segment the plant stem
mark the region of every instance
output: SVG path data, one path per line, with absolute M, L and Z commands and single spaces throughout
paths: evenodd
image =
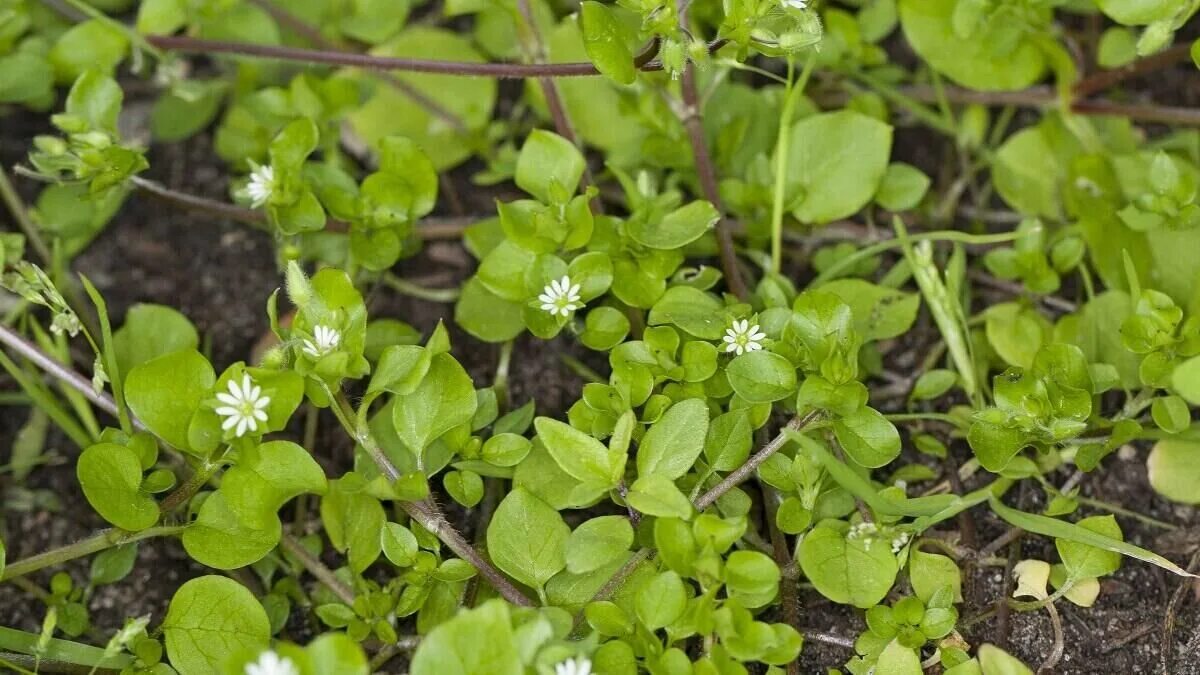
M 39 228 L 30 220 L 26 206 L 9 179 L 6 171 L 0 166 L 0 196 L 16 223 L 25 235 L 28 241 L 41 260 L 48 265 L 53 264 L 53 254 L 41 236 Z
M 771 541 L 771 554 L 779 568 L 785 571 L 781 579 L 780 593 L 783 619 L 787 625 L 799 630 L 800 608 L 795 567 L 785 534 L 779 529 L 776 520 L 780 495 L 774 488 L 760 481 L 764 510 L 764 517 Z M 787 675 L 800 675 L 799 662 L 794 660 L 787 665 Z M 786 570 L 793 570 L 789 574 Z
M 330 50 L 307 49 L 275 45 L 268 45 L 177 36 L 146 36 L 150 43 L 163 50 L 203 54 L 226 53 L 254 57 L 381 70 L 395 70 L 445 75 L 523 79 L 539 77 L 575 77 L 600 75 L 592 62 L 536 64 L 486 63 L 448 61 L 432 59 L 386 57 Z M 636 68 L 647 72 L 663 70 L 662 61 L 649 60 L 657 53 L 657 42 L 653 43 L 634 60 Z M 709 44 L 710 54 L 725 45 L 726 40 L 717 40 Z
M 45 353 L 14 330 L 4 325 L 0 325 L 0 343 L 7 346 L 20 355 L 35 364 L 38 368 L 79 392 L 92 403 L 104 411 L 117 418 L 119 409 L 111 398 L 94 390 L 90 381 Z
M 379 73 L 377 77 L 461 133 L 468 133 L 469 129 L 461 118 L 415 87 L 387 72 Z M 295 32 L 316 47 L 326 50 L 336 50 L 339 46 L 328 39 L 317 29 L 286 9 L 268 0 L 249 0 L 252 4 L 256 5 L 268 13 L 281 24 Z
M 772 238 L 772 272 L 780 274 L 782 261 L 783 207 L 786 178 L 790 156 L 790 134 L 797 98 L 804 89 L 814 67 L 816 51 L 807 58 L 798 82 L 793 80 L 794 66 L 792 59 L 788 58 L 788 73 L 785 98 L 780 117 L 776 149 L 776 167 L 771 226 Z
M 533 606 L 533 602 L 466 541 L 458 531 L 446 519 L 432 502 L 413 502 L 397 500 L 401 507 L 411 518 L 437 537 L 458 556 L 470 563 L 508 601 L 519 606 Z M 331 408 L 347 433 L 364 448 L 390 482 L 395 482 L 402 475 L 386 455 L 365 425 L 356 425 L 353 421 L 356 417 L 353 408 L 343 392 L 326 390 L 335 403 Z
M 774 439 L 747 460 L 745 464 L 733 472 L 698 499 L 692 502 L 697 511 L 703 511 L 734 487 L 748 479 L 755 469 L 785 445 L 788 431 L 802 429 L 821 415 L 820 411 L 812 411 L 802 416 L 792 418 Z M 632 574 L 641 563 L 655 556 L 655 548 L 645 547 L 638 550 L 592 597 L 591 602 L 605 600 L 618 589 L 628 576 Z M 582 624 L 583 616 L 581 612 L 576 618 L 574 624 L 575 628 Z
M 693 504 L 698 511 L 703 511 L 732 489 L 749 478 L 757 468 L 785 445 L 788 439 L 787 431 L 799 431 L 821 416 L 821 411 L 813 410 L 801 416 L 793 417 L 774 439 L 753 455 L 740 467 L 727 475 L 722 481 L 699 497 Z
M 388 287 L 402 294 L 420 299 L 438 303 L 456 303 L 461 291 L 457 288 L 437 289 L 429 289 L 390 273 L 385 273 L 382 280 Z
M 1013 241 L 1025 236 L 1023 233 L 1013 232 L 977 235 L 955 230 L 939 230 L 921 233 L 908 234 L 907 239 L 912 242 L 923 241 L 947 241 L 980 246 L 996 245 Z M 861 261 L 894 249 L 903 248 L 903 243 L 900 239 L 892 237 L 875 243 L 860 249 L 853 254 L 842 259 L 822 272 L 809 285 L 815 287 L 833 279 L 837 275 Z
M 352 589 L 343 583 L 333 572 L 314 556 L 293 536 L 285 533 L 280 540 L 281 546 L 299 560 L 306 570 L 327 587 L 346 605 L 353 605 L 355 598 L 355 594 Z
M 116 546 L 154 537 L 174 535 L 184 530 L 186 526 L 157 526 L 136 532 L 129 532 L 115 528 L 103 530 L 89 537 L 68 545 L 51 550 L 14 562 L 6 566 L 0 578 L 3 581 L 26 575 L 46 567 L 57 565 Z
M 139 190 L 148 194 L 183 207 L 216 215 L 266 231 L 270 230 L 263 212 L 220 201 L 182 192 L 168 188 L 158 183 L 135 175 L 129 178 L 130 183 Z
M 1147 56 L 1115 69 L 1097 72 L 1077 82 L 1073 89 L 1074 95 L 1078 98 L 1086 98 L 1091 95 L 1112 87 L 1126 79 L 1162 69 L 1187 60 L 1191 49 L 1190 41 L 1185 40 L 1176 45 L 1155 54 Z
M 522 21 L 518 26 L 519 41 L 528 61 L 535 64 L 543 64 L 546 59 L 546 51 L 541 33 L 530 5 L 530 0 L 517 0 L 516 5 Z M 540 76 L 537 80 L 556 131 L 562 137 L 575 146 L 580 145 L 566 111 L 558 88 L 553 78 Z M 595 182 L 585 161 L 582 178 L 579 187 L 582 191 Z M 598 195 L 592 201 L 593 207 L 603 212 Z
M 721 214 L 715 229 L 721 265 L 729 290 L 739 298 L 745 300 L 749 295 L 739 267 L 730 228 L 730 222 L 725 216 L 714 167 L 705 141 L 700 104 L 694 73 L 694 65 L 690 60 L 685 64 L 681 85 L 684 108 L 681 115 L 691 146 L 697 178 L 704 196 Z M 685 12 L 680 12 L 680 25 L 686 25 Z

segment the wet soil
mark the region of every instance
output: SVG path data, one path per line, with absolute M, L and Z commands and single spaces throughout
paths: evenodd
M 171 304 L 193 319 L 217 367 L 247 358 L 268 329 L 264 301 L 280 284 L 272 240 L 265 234 L 135 194 L 97 240 L 76 261 L 75 270 L 87 274 L 105 295 L 116 324 L 135 302 Z M 1065 649 L 1060 661 L 1046 671 L 1071 675 L 1166 672 L 1183 675 L 1200 673 L 1200 588 L 1184 590 L 1175 606 L 1173 640 L 1164 645 L 1163 621 L 1182 582 L 1159 568 L 1129 560 L 1106 581 L 1095 607 L 1086 609 L 1059 602 Z M 57 459 L 33 471 L 22 486 L 0 473 L 1 530 L 11 562 L 79 539 L 105 526 L 86 504 L 74 475 L 75 450 L 63 436 L 51 432 L 48 449 Z M 1156 495 L 1147 483 L 1144 461 L 1147 447 L 1130 454 L 1109 457 L 1103 470 L 1083 478 L 1081 494 L 1172 524 L 1174 532 L 1119 515 L 1127 539 L 1186 563 L 1200 537 L 1198 509 L 1168 503 Z M 133 573 L 118 583 L 93 589 L 89 602 L 96 641 L 101 644 L 128 617 L 149 613 L 158 622 L 179 583 L 206 570 L 189 561 L 176 540 L 143 541 Z M 1046 612 L 1010 613 L 1006 630 L 990 612 L 1004 592 L 1003 567 L 980 567 L 969 573 L 961 613 L 968 643 L 997 642 L 1034 667 L 1046 660 L 1055 641 L 1051 622 Z M 561 414 L 578 397 L 583 381 L 563 363 L 562 355 L 574 356 L 604 374 L 605 360 L 562 338 L 548 343 L 524 337 L 515 345 L 510 376 L 511 401 L 518 404 L 535 396 L 541 414 Z M 398 317 L 427 334 L 442 319 L 451 327 L 456 354 L 479 384 L 492 382 L 499 348 L 475 341 L 452 325 L 452 306 L 380 291 L 371 297 L 373 317 Z M 222 200 L 227 190 L 206 134 L 182 143 L 154 146 L 148 177 L 175 188 Z M 396 269 L 399 274 L 431 285 L 450 287 L 472 273 L 471 257 L 456 243 L 436 242 Z M 801 587 L 802 626 L 813 632 L 850 640 L 865 628 L 861 612 L 824 601 L 815 591 Z M 36 597 L 12 584 L 0 584 L 0 625 L 37 631 L 45 608 Z M 0 159 L 6 167 L 21 159 L 33 134 L 43 131 L 38 117 L 19 113 L 0 118 Z M 895 159 L 923 166 L 935 176 L 943 141 L 907 131 L 898 135 Z M 800 658 L 801 673 L 817 673 L 842 664 L 853 654 L 845 647 L 810 638 Z M 1178 70 L 1146 84 L 1157 102 L 1181 105 L 1195 103 L 1200 87 L 1179 86 L 1195 73 Z M 447 175 L 467 214 L 488 213 L 495 195 L 469 183 L 470 168 Z M 317 451 L 328 464 L 346 466 L 349 450 L 331 419 L 322 418 Z M 0 465 L 7 463 L 14 436 L 28 414 L 23 407 L 0 407 Z M 1008 528 L 979 508 L 974 513 L 979 548 L 1005 533 Z M 1051 542 L 1035 537 L 1019 539 L 1019 557 L 1057 560 Z M 915 363 L 930 343 L 917 339 L 896 346 L 888 361 Z M 62 566 L 80 584 L 87 580 L 88 560 Z M 452 513 L 469 533 L 473 513 L 460 510 Z M 46 588 L 51 571 L 31 575 L 30 581 Z M 961 462 L 970 454 L 960 441 L 951 448 Z M 31 199 L 36 187 L 22 181 L 20 190 Z M 401 672 L 402 660 L 390 663 L 388 672 Z M 1067 475 L 1050 477 L 1061 484 Z

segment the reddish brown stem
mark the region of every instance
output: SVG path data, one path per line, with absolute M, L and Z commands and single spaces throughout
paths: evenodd
M 721 265 L 729 290 L 740 299 L 747 299 L 748 291 L 739 268 L 730 227 L 730 222 L 724 215 L 725 211 L 720 197 L 715 169 L 705 141 L 698 94 L 694 72 L 694 65 L 689 61 L 685 66 L 681 82 L 684 106 L 683 122 L 689 138 L 699 183 L 706 199 L 722 214 L 715 228 Z
M 337 50 L 340 46 L 325 38 L 320 31 L 282 7 L 268 0 L 251 0 L 251 2 L 267 12 L 280 23 L 307 40 L 311 44 L 323 50 Z M 413 86 L 389 73 L 380 73 L 377 77 L 453 127 L 456 131 L 464 133 L 469 131 L 462 119 Z
M 157 48 L 168 51 L 203 54 L 223 53 L 280 60 L 364 68 L 375 70 L 395 70 L 457 76 L 480 76 L 500 78 L 572 77 L 600 75 L 591 62 L 537 64 L 479 63 L 396 57 L 386 57 L 331 50 L 309 49 L 275 45 L 267 45 L 197 38 L 186 36 L 146 36 L 147 41 Z M 647 72 L 663 70 L 662 61 L 635 59 L 635 65 L 641 70 Z M 718 40 L 709 44 L 710 53 L 725 45 L 726 40 Z M 657 52 L 657 43 L 652 43 L 640 56 Z
M 1190 41 L 1184 41 L 1179 44 L 1157 53 L 1134 61 L 1124 66 L 1091 74 L 1074 85 L 1073 91 L 1076 97 L 1082 99 L 1110 88 L 1128 79 L 1166 68 L 1186 60 L 1190 57 Z

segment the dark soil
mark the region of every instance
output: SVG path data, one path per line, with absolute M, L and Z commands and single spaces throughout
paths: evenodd
M 174 306 L 195 321 L 218 368 L 246 358 L 268 330 L 264 301 L 280 284 L 272 240 L 262 233 L 134 194 L 110 226 L 76 262 L 76 270 L 89 276 L 105 295 L 116 323 L 135 302 L 155 302 Z M 1065 655 L 1049 672 L 1069 674 L 1158 673 L 1165 655 L 1171 658 L 1169 673 L 1200 673 L 1200 605 L 1188 590 L 1179 606 L 1172 642 L 1163 648 L 1163 621 L 1180 579 L 1149 565 L 1129 560 L 1105 583 L 1097 604 L 1089 610 L 1058 602 L 1065 638 Z M 73 471 L 76 451 L 61 435 L 52 434 L 48 450 L 60 459 L 33 471 L 22 487 L 0 474 L 1 529 L 10 562 L 77 540 L 105 526 L 84 500 Z M 1147 484 L 1144 446 L 1132 458 L 1109 457 L 1103 470 L 1082 480 L 1082 494 L 1185 528 L 1171 533 L 1127 517 L 1118 517 L 1127 539 L 1185 564 L 1200 539 L 1197 509 L 1174 505 L 1158 497 Z M 161 621 L 172 593 L 184 579 L 204 573 L 173 539 L 143 541 L 133 573 L 119 583 L 95 589 L 90 601 L 95 641 L 101 644 L 128 617 L 149 613 Z M 561 414 L 578 396 L 583 381 L 562 363 L 561 355 L 570 354 L 603 373 L 606 361 L 563 338 L 546 344 L 526 337 L 518 341 L 512 359 L 510 393 L 517 405 L 535 396 L 541 414 Z M 371 296 L 372 316 L 401 318 L 427 334 L 442 319 L 451 328 L 456 354 L 479 384 L 492 382 L 499 348 L 473 340 L 452 325 L 452 305 L 427 302 L 381 290 Z M 172 187 L 218 199 L 226 198 L 223 171 L 214 161 L 209 135 L 178 144 L 154 146 L 147 176 Z M 1008 632 L 1001 632 L 996 616 L 972 623 L 963 633 L 969 643 L 997 642 L 1034 667 L 1046 660 L 1055 638 L 1046 612 L 1011 613 Z M 396 272 L 430 286 L 454 286 L 472 272 L 474 262 L 459 245 L 441 241 L 399 266 Z M 811 589 L 801 589 L 803 628 L 850 640 L 865 628 L 861 612 L 827 602 Z M 960 613 L 965 624 L 990 609 L 1003 594 L 1003 567 L 976 568 L 967 581 Z M 0 625 L 37 631 L 45 609 L 39 599 L 12 584 L 0 584 Z M 0 118 L 0 160 L 7 168 L 22 159 L 32 135 L 43 131 L 38 116 L 19 113 Z M 801 657 L 801 672 L 811 673 L 842 665 L 852 654 L 847 648 L 809 639 Z M 472 170 L 459 169 L 448 176 L 467 214 L 489 213 L 496 192 L 481 190 L 467 181 Z M 940 139 L 915 136 L 908 130 L 898 135 L 897 159 L 936 167 Z M 1182 70 L 1154 80 L 1155 99 L 1166 104 L 1194 102 L 1200 88 L 1180 85 L 1195 75 Z M 347 466 L 348 446 L 331 419 L 323 419 L 316 452 L 331 464 Z M 12 440 L 27 414 L 23 407 L 0 407 L 0 465 L 7 463 Z M 1008 527 L 978 508 L 974 512 L 980 548 L 1006 531 Z M 1056 561 L 1052 542 L 1030 536 L 1020 541 L 1020 556 Z M 914 363 L 929 345 L 912 340 L 885 357 L 889 363 Z M 88 562 L 83 559 L 64 566 L 79 584 L 86 582 Z M 13 506 L 31 495 L 43 500 L 23 511 Z M 52 572 L 42 571 L 29 579 L 45 588 Z M 952 448 L 962 462 L 970 453 L 961 443 Z M 31 199 L 36 188 L 23 179 L 19 187 Z

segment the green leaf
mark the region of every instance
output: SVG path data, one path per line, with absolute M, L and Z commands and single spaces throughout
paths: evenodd
M 350 568 L 359 574 L 368 567 L 378 558 L 382 548 L 380 532 L 387 521 L 385 512 L 379 500 L 369 494 L 367 483 L 359 474 L 350 473 L 337 480 L 330 481 L 328 493 L 321 501 L 320 510 L 322 522 L 335 549 L 348 553 Z
M 642 513 L 658 517 L 674 517 L 688 520 L 693 512 L 693 506 L 686 496 L 682 493 L 672 480 L 660 474 L 650 474 L 639 477 L 629 489 L 626 499 L 630 506 Z
M 954 371 L 946 369 L 933 369 L 923 373 L 917 380 L 913 387 L 910 397 L 914 400 L 932 400 L 940 397 L 950 390 L 958 380 L 957 375 Z
M 768 556 L 758 551 L 740 550 L 732 553 L 727 557 L 724 579 L 730 597 L 735 598 L 745 607 L 754 609 L 770 603 L 778 593 L 781 575 L 778 565 Z
M 1179 433 L 1187 429 L 1191 422 L 1191 414 L 1187 404 L 1180 396 L 1166 396 L 1154 399 L 1151 409 L 1153 419 L 1157 426 L 1168 433 Z
M 173 596 L 162 625 L 166 650 L 172 666 L 182 675 L 214 675 L 221 672 L 225 661 L 230 655 L 242 651 L 256 653 L 266 648 L 270 637 L 270 626 L 265 610 L 251 592 L 234 580 L 219 576 L 204 576 L 185 582 Z
M 1033 671 L 1017 659 L 998 647 L 985 643 L 980 646 L 977 652 L 983 675 L 1033 675 Z
M 188 429 L 194 413 L 209 396 L 215 383 L 215 375 L 210 364 L 199 352 L 190 349 L 161 356 L 131 369 L 126 377 L 125 396 L 130 409 L 152 433 L 179 449 L 189 450 Z
M 950 587 L 955 603 L 963 600 L 961 589 L 961 572 L 954 560 L 944 555 L 923 552 L 915 544 L 909 552 L 908 567 L 908 576 L 916 596 L 928 605 L 935 594 L 944 588 Z
M 620 480 L 624 472 L 626 457 L 624 452 L 613 452 L 593 437 L 569 425 L 547 417 L 538 417 L 534 423 L 539 439 L 561 469 L 583 483 L 603 489 L 614 487 Z
M 277 512 L 286 502 L 303 493 L 325 494 L 328 484 L 323 470 L 304 448 L 290 441 L 270 441 L 244 451 L 238 463 L 225 472 L 219 489 L 228 505 L 241 521 L 255 527 L 264 527 L 277 518 Z
M 498 506 L 487 530 L 487 543 L 489 555 L 498 567 L 515 579 L 535 589 L 542 589 L 550 578 L 566 567 L 565 546 L 571 532 L 559 512 L 523 488 L 513 489 Z
M 862 466 L 869 468 L 878 468 L 886 465 L 899 455 L 901 448 L 901 441 L 896 427 L 880 413 L 872 408 L 864 407 L 851 415 L 835 420 L 833 426 L 837 439 L 849 456 Z
M 935 69 L 961 85 L 975 89 L 989 91 L 1022 89 L 1033 84 L 1042 77 L 1046 67 L 1046 59 L 1041 48 L 1032 40 L 1023 37 L 1033 30 L 1011 33 L 1011 24 L 1002 20 L 961 22 L 956 7 L 971 4 L 957 0 L 900 0 L 898 9 L 903 32 L 912 48 Z M 1049 11 L 1042 13 L 1031 13 L 1031 19 L 1048 21 Z M 992 7 L 981 3 L 973 3 L 977 6 Z
M 518 652 L 507 603 L 499 599 L 493 599 L 474 609 L 463 610 L 428 633 L 421 641 L 413 657 L 411 668 L 412 675 L 522 675 L 525 670 Z
M 850 307 L 854 318 L 854 328 L 867 340 L 881 340 L 896 337 L 908 331 L 915 321 L 920 304 L 920 295 L 881 286 L 859 279 L 838 279 L 820 286 L 821 291 L 833 293 Z
M 441 353 L 432 358 L 428 371 L 420 384 L 410 393 L 396 395 L 393 410 L 393 421 L 398 436 L 417 457 L 435 440 L 455 427 L 470 421 L 476 411 L 477 401 L 473 382 L 461 365 L 447 353 Z
M 647 320 L 650 326 L 667 325 L 674 325 L 692 336 L 706 340 L 720 340 L 727 326 L 721 301 L 711 294 L 690 286 L 672 286 L 655 302 L 649 313 Z
M 637 242 L 649 248 L 663 250 L 672 250 L 680 248 L 698 239 L 715 226 L 720 219 L 720 214 L 712 204 L 706 201 L 694 201 L 667 214 L 660 219 L 652 221 L 642 218 L 631 219 L 627 224 L 628 234 Z
M 386 136 L 402 136 L 413 140 L 429 157 L 438 171 L 457 165 L 473 154 L 470 144 L 462 140 L 462 133 L 424 106 L 414 105 L 411 99 L 397 88 L 367 72 L 360 72 L 350 76 L 371 86 L 372 96 L 363 104 L 346 115 L 349 123 L 368 146 L 373 146 Z M 497 81 L 492 78 L 466 78 L 455 76 L 418 73 L 396 73 L 392 75 L 415 89 L 461 120 L 468 130 L 480 130 L 490 121 L 497 93 Z M 485 61 L 484 56 L 475 50 L 468 38 L 445 29 L 416 25 L 406 28 L 385 43 L 372 49 L 370 53 L 381 56 L 427 58 L 436 53 L 440 59 L 476 63 Z
M 197 518 L 183 533 L 182 540 L 188 555 L 201 564 L 221 570 L 234 569 L 255 563 L 265 557 L 279 542 L 282 532 L 278 518 L 268 522 L 261 528 L 242 522 L 226 502 L 220 490 L 207 496 L 200 508 Z
M 138 531 L 153 526 L 159 518 L 158 504 L 149 496 L 139 490 L 142 480 L 142 466 L 137 454 L 127 447 L 110 443 L 102 443 L 88 448 L 80 455 L 76 469 L 77 476 L 85 496 L 94 509 L 109 522 L 125 530 Z
M 868 204 L 875 194 L 886 171 L 892 138 L 892 128 L 883 122 L 850 110 L 817 114 L 799 120 L 792 127 L 788 161 L 788 185 L 796 204 L 791 211 L 801 223 L 822 224 L 850 216 Z
M 718 416 L 711 421 L 704 445 L 704 455 L 712 469 L 718 471 L 731 471 L 742 465 L 748 456 L 753 443 L 753 430 L 748 413 L 743 410 L 735 410 Z
M 582 153 L 567 139 L 548 131 L 535 129 L 527 138 L 518 157 L 515 176 L 516 185 L 544 203 L 556 203 L 555 194 L 568 197 L 575 193 L 586 166 Z
M 643 583 L 637 591 L 635 601 L 636 614 L 641 623 L 652 631 L 666 627 L 681 617 L 686 607 L 687 595 L 682 578 L 676 572 L 668 570 Z
M 1176 366 L 1172 374 L 1171 381 L 1172 387 L 1185 399 L 1193 405 L 1200 406 L 1200 356 L 1194 356 Z
M 525 327 L 522 317 L 522 303 L 505 299 L 488 289 L 478 277 L 472 277 L 462 288 L 460 297 L 455 307 L 455 322 L 471 335 L 483 341 L 497 343 L 511 340 L 524 331 Z
M 1149 24 L 1160 20 L 1172 18 L 1179 11 L 1180 5 L 1172 0 L 1097 0 L 1097 6 L 1109 17 L 1122 25 L 1137 26 Z
M 930 178 L 914 166 L 901 162 L 897 162 L 888 165 L 874 199 L 882 206 L 891 211 L 897 212 L 911 209 L 917 206 L 925 195 L 930 185 Z
M 1118 553 L 1067 540 L 1057 539 L 1055 544 L 1063 563 L 1072 579 L 1079 580 L 1104 576 L 1113 573 L 1120 567 L 1122 556 Z M 1085 517 L 1077 522 L 1076 526 L 1087 529 L 1118 541 L 1123 540 L 1123 534 L 1113 515 Z
M 637 72 L 633 62 L 633 55 L 627 43 L 625 27 L 613 16 L 609 6 L 589 0 L 580 4 L 579 26 L 583 37 L 583 42 L 589 58 L 600 72 L 618 83 L 627 85 L 633 83 Z
M 1033 363 L 1034 357 L 1043 344 L 1049 339 L 1050 324 L 1034 309 L 1014 303 L 1002 303 L 990 306 L 986 312 L 986 333 L 988 341 L 1004 361 L 1012 365 L 1028 369 Z
M 1148 478 L 1151 485 L 1159 494 L 1171 500 L 1186 504 L 1200 504 L 1200 442 L 1182 439 L 1163 439 L 1156 443 L 1147 459 Z
M 795 367 L 784 357 L 769 351 L 756 351 L 746 353 L 733 359 L 727 366 L 726 373 L 731 387 L 742 398 L 751 403 L 769 403 L 789 397 L 795 393 L 797 384 Z
M 574 574 L 582 574 L 593 571 L 623 556 L 634 543 L 634 530 L 626 517 L 614 515 L 597 517 L 584 522 L 572 532 L 566 543 L 566 563 L 568 571 Z
M 55 70 L 57 83 L 67 84 L 89 71 L 102 75 L 111 75 L 128 51 L 130 42 L 123 33 L 108 22 L 98 19 L 89 19 L 73 26 L 60 36 L 49 52 L 48 57 Z
M 703 449 L 709 425 L 708 408 L 704 399 L 687 399 L 672 406 L 646 433 L 640 443 L 637 455 L 638 476 L 657 474 L 673 480 L 683 476 L 691 469 Z
M 805 575 L 822 595 L 837 603 L 848 604 L 865 609 L 878 604 L 892 587 L 898 570 L 895 556 L 891 552 L 887 541 L 874 541 L 869 535 L 849 539 L 844 530 L 823 522 L 806 535 L 800 543 L 798 560 Z
M 367 389 L 368 394 L 386 391 L 398 394 L 411 394 L 423 381 L 431 366 L 433 354 L 430 350 L 416 345 L 391 345 L 384 350 L 379 359 Z
M 89 576 L 90 582 L 94 585 L 112 584 L 126 577 L 132 570 L 137 558 L 138 546 L 137 541 L 105 550 L 92 559 Z
M 128 309 L 123 326 L 114 333 L 114 348 L 119 369 L 123 373 L 129 373 L 132 368 L 163 355 L 179 351 L 196 349 L 199 343 L 198 335 L 194 326 L 184 315 L 172 308 L 161 305 L 139 303 Z
M 1026 513 L 1006 506 L 995 497 L 988 501 L 993 511 L 1008 523 L 1034 533 L 1114 552 L 1150 563 L 1180 576 L 1196 578 L 1198 576 L 1188 572 L 1169 560 L 1152 552 L 1081 526 L 1045 516 Z
M 144 0 L 139 4 L 136 22 L 136 28 L 139 33 L 147 35 L 168 35 L 174 33 L 187 22 L 187 7 L 186 0 Z
M 416 560 L 418 549 L 418 541 L 411 531 L 402 525 L 388 521 L 380 532 L 382 551 L 389 561 L 398 567 L 411 567 Z
M 917 651 L 902 644 L 899 639 L 892 639 L 879 655 L 878 660 L 872 671 L 875 675 L 920 675 L 924 672 L 921 663 L 921 659 Z
M 579 336 L 582 343 L 589 348 L 598 351 L 608 351 L 622 342 L 629 332 L 630 328 L 629 320 L 624 313 L 614 307 L 602 306 L 588 312 L 583 332 Z

